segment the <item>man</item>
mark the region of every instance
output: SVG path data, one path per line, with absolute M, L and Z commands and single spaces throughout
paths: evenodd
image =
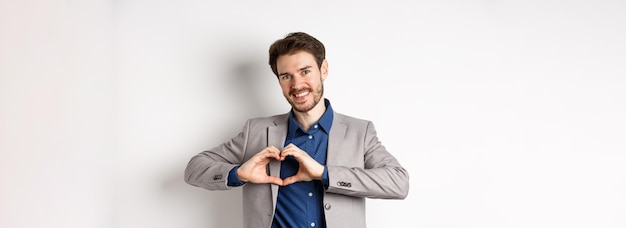
M 269 49 L 269 64 L 277 78 L 283 94 L 292 107 L 290 112 L 274 116 L 248 120 L 239 134 L 228 141 L 212 149 L 200 153 L 191 158 L 185 171 L 185 179 L 188 184 L 211 190 L 226 190 L 241 186 L 243 193 L 244 228 L 289 228 L 294 227 L 365 228 L 365 198 L 390 199 L 403 199 L 408 195 L 409 183 L 408 173 L 380 142 L 372 122 L 334 112 L 328 99 L 323 96 L 324 89 L 323 84 L 328 75 L 328 63 L 325 58 L 325 48 L 321 42 L 306 33 L 296 32 L 274 42 Z

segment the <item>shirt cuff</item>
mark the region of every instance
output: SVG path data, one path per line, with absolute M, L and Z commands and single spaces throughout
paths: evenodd
M 245 182 L 242 182 L 237 176 L 237 174 L 236 174 L 239 167 L 237 164 L 230 172 L 229 172 L 227 180 L 227 186 L 231 187 L 235 187 L 240 186 L 245 184 Z

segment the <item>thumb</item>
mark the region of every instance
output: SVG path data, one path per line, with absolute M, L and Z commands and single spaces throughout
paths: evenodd
M 274 176 L 267 176 L 266 180 L 267 182 L 268 183 L 277 185 L 281 186 L 284 185 L 284 180 L 281 179 L 281 178 Z
M 300 181 L 299 177 L 296 175 L 292 176 L 291 176 L 284 179 L 282 181 L 283 186 L 289 185 Z

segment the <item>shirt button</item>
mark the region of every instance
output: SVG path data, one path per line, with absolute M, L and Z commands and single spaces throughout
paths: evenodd
M 312 197 L 313 195 L 312 191 L 311 193 L 310 191 L 308 194 L 309 197 Z
M 311 139 L 314 137 L 311 135 L 309 135 L 308 138 Z
M 313 221 L 310 225 L 311 227 L 315 227 L 315 223 Z
M 326 210 L 330 210 L 331 208 L 331 204 L 330 203 L 326 203 L 324 206 L 324 207 Z
M 317 124 L 313 126 L 315 129 L 319 127 L 318 126 Z

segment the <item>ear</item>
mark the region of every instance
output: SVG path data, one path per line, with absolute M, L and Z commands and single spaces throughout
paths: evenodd
M 326 79 L 328 75 L 328 63 L 326 59 L 324 59 L 320 68 L 322 81 Z

